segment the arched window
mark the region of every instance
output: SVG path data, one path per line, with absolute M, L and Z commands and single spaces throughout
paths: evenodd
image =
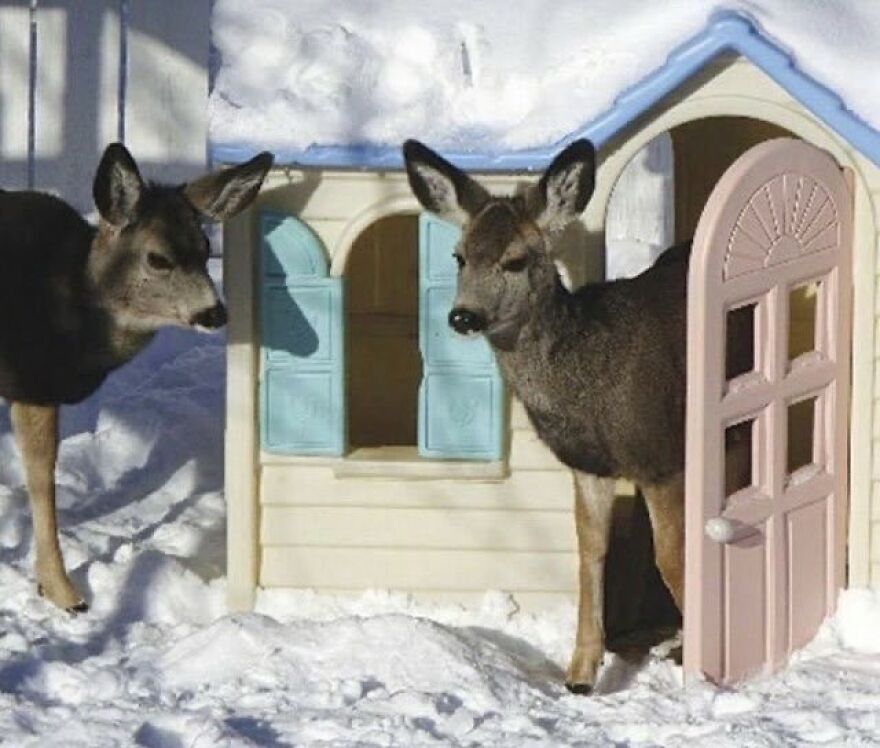
M 500 460 L 504 441 L 504 390 L 491 349 L 484 339 L 466 340 L 453 333 L 446 322 L 455 295 L 456 267 L 452 252 L 460 234 L 456 227 L 427 215 L 391 215 L 378 219 L 357 236 L 348 253 L 343 279 L 328 277 L 325 251 L 307 226 L 296 219 L 266 212 L 262 218 L 261 320 L 262 324 L 261 432 L 264 451 L 308 455 L 340 455 L 366 448 L 412 448 L 412 455 L 435 459 Z

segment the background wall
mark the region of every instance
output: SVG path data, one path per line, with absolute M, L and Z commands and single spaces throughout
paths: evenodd
M 105 144 L 121 139 L 132 151 L 146 177 L 174 183 L 203 170 L 206 159 L 210 0 L 0 0 L 0 187 L 7 189 L 33 188 L 60 194 L 82 212 L 92 211 L 91 178 Z

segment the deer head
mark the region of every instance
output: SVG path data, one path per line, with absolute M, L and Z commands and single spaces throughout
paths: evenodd
M 97 235 L 89 260 L 89 271 L 97 302 L 120 327 L 141 332 L 151 332 L 166 325 L 218 328 L 226 322 L 226 313 L 207 271 L 209 244 L 203 228 L 203 222 L 222 221 L 246 207 L 256 195 L 273 161 L 272 155 L 264 152 L 244 164 L 207 174 L 184 185 L 170 186 L 145 183 L 132 156 L 122 144 L 114 143 L 105 150 L 94 179 L 93 196 L 100 215 Z
M 512 196 L 494 196 L 472 178 L 420 142 L 410 139 L 404 145 L 403 150 L 410 187 L 423 207 L 462 228 L 462 235 L 454 253 L 459 267 L 456 299 L 448 323 L 460 334 L 485 334 L 493 346 L 503 350 L 512 349 L 524 324 L 531 316 L 538 294 L 557 278 L 552 253 L 554 243 L 562 232 L 585 208 L 593 191 L 595 180 L 595 149 L 587 140 L 576 140 L 556 157 L 538 181 L 520 194 Z

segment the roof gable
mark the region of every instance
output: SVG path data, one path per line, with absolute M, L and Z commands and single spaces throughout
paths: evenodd
M 876 164 L 880 165 L 880 133 L 851 112 L 839 96 L 799 69 L 794 59 L 761 31 L 753 22 L 741 13 L 726 11 L 714 15 L 705 29 L 671 51 L 663 65 L 619 95 L 608 110 L 557 142 L 538 148 L 492 152 L 443 151 L 443 155 L 463 168 L 479 171 L 526 171 L 542 169 L 567 143 L 579 138 L 587 138 L 600 147 L 724 52 L 736 52 L 760 69 L 816 117 Z M 399 146 L 356 144 L 341 146 L 311 146 L 304 150 L 276 150 L 276 163 L 325 168 L 400 169 L 403 164 Z M 240 162 L 254 156 L 258 149 L 227 143 L 211 143 L 211 157 L 222 162 Z

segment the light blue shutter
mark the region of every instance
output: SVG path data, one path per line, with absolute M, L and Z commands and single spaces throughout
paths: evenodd
M 464 338 L 451 330 L 447 320 L 455 297 L 457 266 L 452 253 L 460 235 L 458 228 L 427 214 L 421 214 L 419 228 L 420 320 L 420 345 L 423 361 L 423 375 L 419 395 L 419 453 L 425 457 L 453 459 L 496 460 L 502 457 L 504 411 L 503 386 L 491 349 L 483 337 Z
M 319 241 L 305 224 L 292 217 L 266 212 L 260 216 L 261 248 L 261 326 L 263 372 L 261 382 L 261 441 L 264 450 L 276 453 L 312 455 L 341 455 L 345 447 L 343 299 L 341 279 L 328 277 L 327 259 Z

